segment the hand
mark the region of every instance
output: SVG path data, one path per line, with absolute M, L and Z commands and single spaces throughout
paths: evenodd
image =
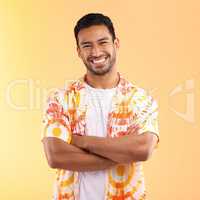
M 138 130 L 139 132 L 140 126 L 138 124 L 134 124 L 130 126 L 127 131 L 127 135 L 131 134 L 138 135 L 139 134 Z

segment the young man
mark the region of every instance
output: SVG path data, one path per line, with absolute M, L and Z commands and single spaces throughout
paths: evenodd
M 77 46 L 78 55 L 82 60 L 86 67 L 86 73 L 84 77 L 71 83 L 65 89 L 56 91 L 49 97 L 44 117 L 44 136 L 43 140 L 44 148 L 49 167 L 57 169 L 57 175 L 53 200 L 141 200 L 146 199 L 145 194 L 144 180 L 141 161 L 147 161 L 158 141 L 157 103 L 144 90 L 132 84 L 126 80 L 118 73 L 116 61 L 117 53 L 119 46 L 119 40 L 115 35 L 114 27 L 111 21 L 108 17 L 98 13 L 94 14 L 92 13 L 84 16 L 78 21 L 74 29 Z

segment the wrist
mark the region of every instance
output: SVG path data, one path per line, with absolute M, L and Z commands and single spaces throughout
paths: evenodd
M 74 146 L 78 147 L 82 149 L 86 149 L 86 143 L 85 136 L 81 136 L 73 135 L 72 138 L 72 143 L 70 144 L 76 145 Z

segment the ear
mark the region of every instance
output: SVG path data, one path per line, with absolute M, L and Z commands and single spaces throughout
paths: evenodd
M 114 44 L 117 49 L 119 49 L 120 45 L 120 43 L 119 38 L 116 37 L 114 41 Z
M 78 56 L 80 57 L 80 48 L 77 46 L 76 48 Z

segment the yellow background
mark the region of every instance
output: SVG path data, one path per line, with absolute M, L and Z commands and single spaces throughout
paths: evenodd
M 54 173 L 47 165 L 40 140 L 42 128 L 41 122 L 42 118 L 43 99 L 47 91 L 54 87 L 63 87 L 66 80 L 78 78 L 85 72 L 85 67 L 77 56 L 73 30 L 76 21 L 83 15 L 89 12 L 102 12 L 111 17 L 114 23 L 117 34 L 121 42 L 118 64 L 119 71 L 132 82 L 150 91 L 154 98 L 158 101 L 160 109 L 160 130 L 161 140 L 159 148 L 145 165 L 145 172 L 149 200 L 195 200 L 200 199 L 200 111 L 200 61 L 199 57 L 200 47 L 200 3 L 196 0 L 187 1 L 179 0 L 117 1 L 111 0 L 105 1 L 82 1 L 78 0 L 68 1 L 38 1 L 6 0 L 0 2 L 0 119 L 1 134 L 0 147 L 0 199 L 5 200 L 17 199 L 24 200 L 45 200 L 51 198 Z M 11 105 L 26 106 L 21 111 Z M 175 112 L 186 114 L 186 119 Z M 178 90 L 176 94 L 171 93 Z

